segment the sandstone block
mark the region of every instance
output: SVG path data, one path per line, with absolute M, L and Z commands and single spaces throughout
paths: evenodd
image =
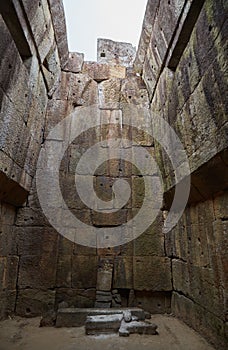
M 80 106 L 89 106 L 94 105 L 98 103 L 98 88 L 97 83 L 86 74 L 72 74 L 70 73 L 69 91 L 68 96 L 68 100 L 72 102 L 72 103 L 75 107 Z
M 17 243 L 18 254 L 22 255 L 27 256 L 33 255 L 34 253 L 42 255 L 44 253 L 48 254 L 55 256 L 57 248 L 58 242 L 58 234 L 53 228 L 45 227 L 15 227 L 14 230 L 16 245 Z
M 122 314 L 115 314 L 113 315 L 109 315 L 89 316 L 87 317 L 85 325 L 86 334 L 89 335 L 95 335 L 105 333 L 115 333 L 119 330 L 123 316 Z
M 19 257 L 17 256 L 9 256 L 7 257 L 0 257 L 0 290 L 10 290 L 12 291 L 16 289 L 17 279 L 17 274 L 19 261 Z
M 107 64 L 101 64 L 94 62 L 85 62 L 83 66 L 83 73 L 87 73 L 91 78 L 98 82 L 100 82 L 104 80 L 108 80 L 113 78 L 124 79 L 126 75 L 126 68 L 122 66 L 111 66 Z
M 56 285 L 58 288 L 62 288 L 71 287 L 71 281 L 72 261 L 72 256 L 70 255 L 60 255 L 58 258 L 57 266 L 56 281 Z
M 33 317 L 40 316 L 40 314 L 54 309 L 55 297 L 55 291 L 48 290 L 48 291 L 36 289 L 25 289 L 23 290 L 19 290 L 16 307 L 16 314 L 22 317 Z
M 94 289 L 75 289 L 70 287 L 66 288 L 58 288 L 56 292 L 56 304 L 60 305 L 59 306 L 58 308 L 60 311 L 60 307 L 62 309 L 61 303 L 67 303 L 70 308 L 76 307 L 77 308 L 93 308 L 96 297 L 96 290 Z
M 86 289 L 91 288 L 96 288 L 97 282 L 97 257 L 95 256 L 73 256 L 72 259 L 72 287 L 75 288 L 79 289 L 86 288 Z
M 133 265 L 134 287 L 135 290 L 141 290 L 162 291 L 172 291 L 171 274 L 171 270 L 170 259 L 161 257 L 154 257 L 148 256 L 150 257 L 133 257 Z
M 82 70 L 82 68 L 84 60 L 84 55 L 83 53 L 71 52 L 70 51 L 67 64 L 64 68 L 65 71 L 68 71 L 74 73 L 80 73 Z
M 133 65 L 133 64 L 135 57 L 136 51 L 134 47 L 130 44 L 128 43 L 116 42 L 111 40 L 105 39 L 98 39 L 97 48 L 97 59 L 98 63 L 107 63 L 113 65 L 121 65 L 127 67 Z
M 100 83 L 98 88 L 99 94 L 99 107 L 102 109 L 109 109 L 111 110 L 116 109 L 120 109 L 120 97 L 121 83 L 120 79 L 109 79 L 111 80 L 104 81 Z
M 113 286 L 115 288 L 123 288 L 132 289 L 133 285 L 133 261 L 132 257 L 116 257 L 114 260 L 114 267 Z
M 110 291 L 112 286 L 112 270 L 104 271 L 106 270 L 98 270 L 97 277 L 97 289 L 103 291 Z
M 156 330 L 157 329 L 157 325 L 147 322 L 137 321 L 133 321 L 129 323 L 124 320 L 122 320 L 120 329 L 119 330 L 119 336 L 128 336 L 131 334 L 139 334 L 154 335 L 158 334 Z
M 172 292 L 162 292 L 140 291 L 135 291 L 134 296 L 133 305 L 143 308 L 143 309 L 152 314 L 161 314 L 165 313 L 169 314 L 171 311 L 171 300 Z
M 47 288 L 55 288 L 56 279 L 57 251 L 51 253 L 43 252 L 40 256 L 30 255 L 22 256 L 20 260 L 20 264 L 18 280 L 18 286 L 23 289 L 26 288 L 36 289 L 40 288 L 41 290 Z
M 97 226 L 118 226 L 126 222 L 127 220 L 127 211 L 126 209 L 122 209 L 116 212 L 106 213 L 92 211 L 92 220 L 94 225 Z

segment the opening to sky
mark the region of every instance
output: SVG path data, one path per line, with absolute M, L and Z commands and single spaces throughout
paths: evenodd
M 81 52 L 85 54 L 85 60 L 96 61 L 97 41 L 98 38 L 104 38 L 116 41 L 128 42 L 137 47 L 142 29 L 142 25 L 146 7 L 147 0 L 63 0 L 66 17 L 69 50 L 73 52 Z

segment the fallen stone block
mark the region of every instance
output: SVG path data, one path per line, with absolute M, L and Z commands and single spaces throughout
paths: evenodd
M 127 322 L 123 319 L 121 323 L 121 326 L 119 330 L 119 336 L 128 336 L 131 334 L 139 334 L 150 335 L 154 335 L 158 334 L 157 329 L 157 325 L 148 322 L 136 321 Z
M 117 307 L 119 308 L 107 308 L 103 309 L 99 308 L 63 308 L 58 310 L 57 312 L 56 327 L 81 327 L 85 325 L 86 320 L 87 316 L 89 316 L 102 315 L 100 314 L 107 315 L 120 314 L 122 315 L 125 310 L 130 310 L 132 315 L 133 316 L 137 317 L 138 320 L 143 321 L 145 320 L 145 313 L 143 309 L 135 307 L 129 308 L 123 308 Z
M 117 333 L 121 325 L 121 322 L 123 318 L 123 314 L 116 314 L 112 315 L 106 315 L 92 316 L 88 316 L 85 323 L 85 331 L 87 335 L 94 335 L 112 333 Z

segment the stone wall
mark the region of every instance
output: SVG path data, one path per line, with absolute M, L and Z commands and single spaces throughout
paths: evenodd
M 163 117 L 174 129 L 181 140 L 188 156 L 191 173 L 191 191 L 187 209 L 177 226 L 165 236 L 165 249 L 167 256 L 171 258 L 173 284 L 172 305 L 172 312 L 197 330 L 201 332 L 210 340 L 223 345 L 226 332 L 227 248 L 227 187 L 227 40 L 227 4 L 223 1 L 177 1 L 149 1 L 143 27 L 140 43 L 135 62 L 135 70 L 142 75 L 149 92 L 151 105 L 152 117 Z M 156 142 L 155 147 L 156 158 L 162 171 L 165 185 L 165 202 L 164 209 L 169 210 L 173 197 L 175 180 L 171 164 L 162 148 Z
M 57 35 L 56 26 L 49 8 L 50 4 L 47 0 L 29 2 L 24 1 L 10 1 L 1 3 L 0 8 L 1 15 L 0 20 L 0 97 L 1 104 L 0 133 L 0 196 L 1 206 L 0 229 L 0 292 L 1 298 L 0 317 L 15 311 L 15 305 L 18 294 L 19 285 L 26 285 L 26 275 L 18 275 L 19 269 L 28 264 L 35 264 L 31 257 L 22 257 L 26 245 L 33 245 L 34 251 L 39 249 L 36 241 L 32 242 L 32 231 L 21 237 L 18 230 L 14 226 L 16 218 L 17 208 L 25 203 L 32 184 L 36 169 L 36 163 L 44 137 L 45 116 L 48 100 L 52 95 L 56 85 L 59 81 L 61 69 L 67 62 L 68 54 L 65 25 L 65 19 L 61 2 L 55 1 L 52 11 L 58 6 L 58 15 L 61 22 L 62 32 Z M 62 53 L 63 49 L 67 57 L 63 57 Z M 26 311 L 29 313 L 29 306 Z
M 171 304 L 171 268 L 170 259 L 165 256 L 162 229 L 162 211 L 154 224 L 136 240 L 114 248 L 91 248 L 77 244 L 55 233 L 43 215 L 36 193 L 36 186 L 34 182 L 25 207 L 19 209 L 16 222 L 18 239 L 26 241 L 31 232 L 38 236 L 38 248 L 44 240 L 46 248 L 34 249 L 33 243 L 23 246 L 22 258 L 25 262 L 19 269 L 18 295 L 16 312 L 21 315 L 26 315 L 26 308 L 30 305 L 30 317 L 39 314 L 43 310 L 64 304 L 73 307 L 91 307 L 95 305 L 109 307 L 113 306 L 111 292 L 119 296 L 114 297 L 116 304 L 124 306 L 142 305 L 152 312 L 169 312 Z M 109 138 L 117 137 L 122 138 L 129 136 L 129 129 L 124 126 L 125 114 L 123 106 L 132 105 L 149 109 L 149 101 L 146 86 L 131 68 L 126 68 L 124 64 L 84 62 L 82 54 L 71 53 L 69 62 L 62 71 L 59 85 L 47 105 L 44 139 L 48 142 L 47 137 L 52 128 L 72 112 L 82 111 L 87 107 L 97 105 L 101 125 L 92 131 L 86 132 L 74 140 L 65 154 L 60 166 L 60 180 L 63 197 L 68 207 L 82 222 L 95 227 L 113 227 L 124 223 L 137 213 L 142 203 L 144 191 L 144 182 L 138 170 L 129 163 L 119 159 L 111 159 L 98 168 L 93 178 L 94 188 L 98 196 L 103 200 L 109 200 L 112 196 L 112 186 L 117 179 L 122 178 L 128 181 L 132 189 L 132 194 L 127 204 L 116 213 L 103 214 L 92 210 L 83 203 L 75 190 L 75 167 L 85 151 L 97 142 L 107 140 L 106 150 L 109 154 Z M 137 143 L 153 154 L 153 140 L 142 133 L 137 136 Z M 30 265 L 27 258 L 38 263 Z M 107 43 L 103 40 L 108 55 Z M 120 44 L 124 52 L 124 43 Z M 102 48 L 99 40 L 98 47 Z M 144 266 L 151 266 L 145 270 Z
M 227 249 L 227 129 L 227 50 L 226 1 L 194 0 L 148 1 L 139 47 L 136 53 L 132 45 L 104 39 L 98 39 L 98 62 L 84 62 L 84 54 L 68 53 L 63 5 L 60 0 L 29 1 L 9 1 L 9 5 L 0 5 L 1 21 L 0 99 L 1 103 L 0 192 L 1 207 L 0 230 L 0 318 L 15 313 L 22 316 L 35 316 L 62 305 L 80 307 L 107 306 L 141 306 L 151 312 L 171 312 L 205 335 L 209 340 L 222 347 L 224 343 L 226 329 Z M 72 112 L 77 112 L 94 105 L 98 106 L 96 115 L 102 123 L 96 129 L 83 134 L 72 142 L 65 154 L 60 166 L 60 181 L 62 193 L 67 206 L 76 217 L 95 228 L 117 226 L 125 223 L 136 214 L 141 207 L 145 192 L 143 177 L 134 166 L 117 158 L 110 160 L 98 168 L 93 178 L 95 191 L 102 200 L 109 200 L 112 196 L 112 187 L 116 179 L 123 178 L 131 185 L 131 198 L 118 213 L 98 214 L 83 203 L 75 190 L 75 168 L 83 153 L 98 141 L 107 140 L 106 148 L 109 155 L 109 138 L 135 138 L 134 149 L 141 146 L 155 157 L 163 177 L 165 190 L 163 207 L 154 223 L 138 238 L 115 248 L 89 248 L 70 241 L 58 234 L 42 213 L 36 190 L 35 175 L 38 156 L 50 131 Z M 151 131 L 152 118 L 163 118 L 173 127 L 183 144 L 188 157 L 191 173 L 191 191 L 187 208 L 177 226 L 170 232 L 164 235 L 162 230 L 164 218 L 171 206 L 175 185 L 173 170 L 170 161 L 160 145 L 145 133 L 136 133 L 125 126 L 124 122 L 127 118 L 124 106 L 136 106 L 152 112 L 150 117 L 139 113 L 139 121 Z M 58 217 L 61 226 L 65 218 Z M 121 152 L 126 146 L 123 141 Z

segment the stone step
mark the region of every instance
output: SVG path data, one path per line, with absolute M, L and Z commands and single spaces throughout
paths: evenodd
M 108 309 L 94 308 L 63 308 L 58 310 L 57 315 L 56 323 L 56 327 L 81 327 L 85 325 L 86 320 L 87 316 L 110 315 L 117 314 L 121 314 L 122 316 L 124 311 L 130 311 L 132 315 L 133 316 L 137 317 L 138 320 L 145 320 L 146 316 L 146 314 L 144 310 L 140 308 L 132 307 L 134 308 L 112 308 Z

